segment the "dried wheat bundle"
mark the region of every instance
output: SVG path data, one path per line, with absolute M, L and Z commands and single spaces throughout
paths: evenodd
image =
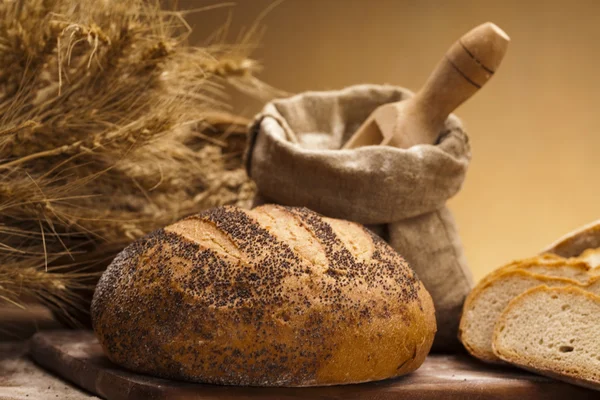
M 138 0 L 5 0 L 0 3 L 0 300 L 20 304 L 26 298 L 42 301 L 73 322 L 79 320 L 89 298 L 89 287 L 94 284 L 100 270 L 128 243 L 150 231 L 208 207 L 229 203 L 240 204 L 251 198 L 254 189 L 241 168 L 244 120 L 231 119 L 221 112 L 225 107 L 222 85 L 229 80 L 237 86 L 260 94 L 265 87 L 252 75 L 257 65 L 245 56 L 250 48 L 247 35 L 240 45 L 228 46 L 220 43 L 204 48 L 186 46 L 187 25 L 179 12 L 162 10 L 157 2 Z

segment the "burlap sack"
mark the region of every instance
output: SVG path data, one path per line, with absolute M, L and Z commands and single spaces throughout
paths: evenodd
M 339 150 L 372 111 L 380 105 L 408 98 L 412 94 L 404 89 L 389 86 L 359 85 L 339 91 L 310 92 L 268 103 L 252 125 L 246 157 L 248 174 L 255 180 L 261 196 L 268 201 L 291 206 L 304 206 L 327 216 L 350 220 L 369 225 L 390 243 L 411 265 L 432 295 L 436 309 L 438 328 L 434 349 L 440 351 L 452 351 L 458 349 L 457 330 L 463 301 L 472 287 L 472 281 L 452 216 L 445 204 L 461 187 L 470 159 L 468 139 L 458 119 L 450 117 L 437 145 L 418 145 L 406 150 L 385 146 L 369 146 L 351 150 Z

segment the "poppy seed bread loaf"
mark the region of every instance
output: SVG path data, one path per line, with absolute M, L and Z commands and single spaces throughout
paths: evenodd
M 359 224 L 324 217 L 306 209 L 266 205 L 249 211 L 233 207 L 221 207 L 187 218 L 136 241 L 119 254 L 103 275 L 97 287 L 92 304 L 92 320 L 97 337 L 109 359 L 131 370 L 161 377 L 217 384 L 263 386 L 306 386 L 354 383 L 390 378 L 414 371 L 422 364 L 431 347 L 436 329 L 433 304 L 429 294 L 402 257 L 383 241 Z

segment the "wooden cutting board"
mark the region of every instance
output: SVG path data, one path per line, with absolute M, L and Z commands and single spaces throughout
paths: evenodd
M 45 368 L 91 392 L 108 400 L 150 400 L 161 399 L 194 400 L 223 399 L 233 400 L 266 399 L 348 399 L 382 400 L 403 399 L 419 400 L 448 399 L 504 399 L 508 398 L 529 399 L 566 399 L 572 400 L 598 398 L 599 393 L 511 368 L 488 366 L 466 355 L 430 355 L 419 370 L 405 377 L 379 382 L 353 385 L 307 388 L 276 388 L 234 387 L 188 383 L 155 378 L 130 372 L 111 363 L 104 355 L 92 331 L 52 331 L 38 333 L 32 338 L 30 351 L 34 360 Z

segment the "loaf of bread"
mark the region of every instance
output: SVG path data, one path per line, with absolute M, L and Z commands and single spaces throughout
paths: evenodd
M 94 329 L 108 359 L 133 371 L 161 377 L 217 384 L 263 386 L 305 386 L 355 383 L 396 377 L 414 371 L 422 364 L 431 347 L 436 329 L 433 304 L 429 294 L 402 257 L 383 241 L 359 224 L 326 218 L 306 209 L 267 205 L 248 211 L 233 207 L 220 207 L 180 221 L 135 242 L 118 255 L 103 275 L 96 289 L 91 310 Z
M 598 340 L 598 328 L 600 324 L 600 297 L 576 287 L 550 288 L 546 286 L 538 286 L 527 291 L 511 301 L 500 317 L 494 331 L 493 346 L 495 354 L 505 361 L 535 372 L 589 388 L 600 390 L 600 340 Z

